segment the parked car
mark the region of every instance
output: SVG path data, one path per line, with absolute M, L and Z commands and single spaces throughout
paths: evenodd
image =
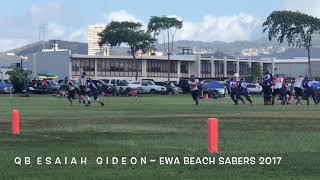
M 29 84 L 28 90 L 30 93 L 37 94 L 52 94 L 58 91 L 60 88 L 59 83 L 58 85 L 57 81 L 51 80 L 47 80 L 45 84 L 43 80 L 32 80 Z
M 165 86 L 169 85 L 168 84 L 168 81 L 161 82 L 157 81 L 154 81 L 156 85 Z M 169 82 L 176 86 L 178 85 L 177 81 L 171 81 Z
M 106 84 L 103 80 L 92 80 L 92 83 L 99 89 L 99 93 L 103 94 L 104 95 L 113 94 L 117 94 L 113 92 L 117 91 L 113 89 L 111 85 Z
M 154 79 L 142 79 L 142 81 L 150 81 L 148 80 L 155 82 Z
M 57 92 L 59 94 L 62 96 L 64 96 L 69 89 L 69 85 L 65 83 L 67 82 L 64 80 L 58 80 L 57 82 L 59 86 L 59 88 Z M 72 81 L 77 92 L 79 91 L 78 82 L 78 80 L 69 80 L 67 81 Z
M 248 83 L 247 86 L 249 93 L 257 94 L 261 94 L 263 91 L 262 86 L 258 84 L 252 83 Z
M 101 92 L 108 93 L 108 88 L 109 90 L 111 86 L 106 84 L 104 81 L 100 80 L 92 80 L 92 83 L 96 85 L 101 91 Z
M 154 82 L 156 85 L 163 86 L 167 86 L 168 83 L 166 82 L 162 82 L 156 81 Z
M 148 94 L 166 94 L 167 92 L 167 88 L 163 86 L 156 85 L 154 82 L 155 81 L 147 80 L 141 80 L 143 81 L 133 82 L 133 84 L 140 85 L 142 86 L 142 92 Z
M 179 84 L 178 82 L 178 87 L 180 87 L 181 88 L 183 93 L 189 93 L 190 91 L 190 86 L 188 82 L 190 79 L 186 79 L 188 78 L 184 79 L 180 79 Z
M 142 93 L 143 91 L 143 89 L 141 85 L 137 84 L 135 84 L 131 81 L 124 80 L 127 84 L 129 88 L 131 88 L 133 90 L 138 90 L 139 93 Z
M 65 84 L 65 80 L 60 79 L 60 80 L 57 81 L 57 82 L 60 86 Z
M 224 97 L 226 93 L 226 89 L 225 85 L 221 83 L 216 81 L 213 81 L 209 83 L 206 86 L 206 87 L 209 93 L 209 96 L 213 98 Z
M 179 94 L 183 93 L 182 88 L 181 88 L 177 86 L 177 82 L 175 81 L 170 81 L 170 83 L 167 82 L 169 81 L 164 81 L 166 82 L 154 82 L 156 85 L 163 86 L 167 88 L 167 94 Z
M 182 88 L 179 87 L 174 84 L 174 83 L 171 82 L 165 86 L 167 90 L 167 94 L 175 94 L 173 95 L 181 94 L 183 93 Z
M 5 93 L 6 94 L 11 92 L 9 91 L 13 92 L 14 91 L 13 86 L 13 85 L 4 81 L 0 81 L 0 93 Z
M 141 85 L 139 84 L 135 84 L 126 80 L 117 79 L 113 79 L 109 80 L 105 79 L 106 80 L 102 80 L 111 90 L 115 90 L 115 93 L 118 95 L 122 95 L 127 94 L 131 91 L 133 90 L 137 90 L 140 93 L 144 92 L 143 91 L 143 89 Z
M 130 86 L 129 82 L 125 80 L 119 79 L 112 79 L 108 80 L 104 79 L 106 80 L 101 80 L 106 83 L 109 87 L 116 86 L 116 88 L 117 90 L 122 89 L 130 91 L 128 90 L 133 89 L 135 88 L 132 86 Z

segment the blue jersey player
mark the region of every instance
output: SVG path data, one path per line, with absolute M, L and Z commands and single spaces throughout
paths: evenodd
M 229 85 L 231 93 L 231 98 L 236 106 L 237 104 L 238 106 L 238 102 L 239 98 L 244 104 L 244 101 L 240 96 L 239 82 L 235 80 L 237 79 L 233 77 L 230 82 Z
M 303 83 L 304 90 L 305 96 L 307 103 L 308 106 L 310 104 L 309 99 L 310 95 L 312 97 L 315 104 L 317 104 L 318 103 L 316 99 L 316 94 L 315 90 L 314 81 L 311 80 L 307 77 L 306 77 Z
M 270 74 L 268 70 L 267 72 L 266 70 L 265 75 L 263 78 L 263 81 L 261 85 L 262 85 L 263 89 L 264 99 L 264 105 L 269 105 L 271 104 L 272 96 L 272 86 L 273 78 L 272 74 Z
M 95 101 L 96 101 L 102 106 L 104 106 L 104 104 L 99 98 L 100 90 L 98 86 L 99 85 L 97 85 L 94 83 L 93 82 L 90 78 L 88 81 L 89 92 L 87 96 L 87 98 L 88 104 L 87 102 L 86 106 L 90 106 L 91 104 L 91 97 L 93 97 Z
M 252 99 L 251 101 L 250 95 L 248 89 L 248 85 L 246 81 L 245 82 L 245 78 L 241 78 L 240 85 L 240 98 L 242 95 L 245 96 L 246 100 L 251 104 L 252 104 Z

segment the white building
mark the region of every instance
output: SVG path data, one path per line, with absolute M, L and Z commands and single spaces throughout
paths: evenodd
M 94 79 L 109 79 L 118 78 L 130 80 L 134 80 L 138 71 L 138 79 L 153 79 L 157 81 L 166 81 L 168 76 L 168 63 L 167 56 L 138 55 L 135 62 L 131 55 L 111 55 L 107 56 L 99 55 L 87 55 L 73 54 L 69 51 L 59 51 L 39 52 L 29 56 L 28 62 L 24 62 L 29 68 L 33 72 L 33 76 L 45 72 L 57 75 L 62 79 L 67 76 L 73 78 L 79 78 L 84 71 L 88 76 Z M 209 54 L 207 55 L 172 55 L 170 64 L 171 74 L 170 76 L 172 81 L 178 81 L 182 78 L 187 78 L 194 74 L 197 77 L 206 79 L 213 78 L 221 80 L 232 77 L 236 73 L 243 77 L 249 77 L 251 67 L 260 68 L 261 72 L 268 70 L 270 72 L 274 74 L 281 74 L 290 77 L 295 77 L 300 75 L 304 76 L 308 75 L 308 61 L 306 57 L 287 59 L 265 58 L 258 59 L 248 58 L 243 58 L 225 57 L 216 55 L 217 57 Z M 311 59 L 311 69 L 314 77 L 320 77 L 320 59 Z
M 153 79 L 157 81 L 167 81 L 168 72 L 168 63 L 167 56 L 148 56 L 150 55 L 137 56 L 137 60 L 135 61 L 128 55 L 117 56 L 113 55 L 107 56 L 96 55 L 96 56 L 73 54 L 67 51 L 56 51 L 54 52 L 42 52 L 33 54 L 29 59 L 30 65 L 30 69 L 34 75 L 45 72 L 57 75 L 62 79 L 67 76 L 73 78 L 79 78 L 83 72 L 86 72 L 87 76 L 96 79 L 106 79 L 119 78 L 129 80 L 135 80 L 136 73 L 138 70 L 138 79 Z M 264 70 L 272 71 L 275 61 L 272 59 L 259 60 L 249 59 L 232 59 L 224 58 L 220 59 L 212 56 L 190 55 L 172 55 L 170 65 L 171 73 L 171 81 L 178 81 L 182 78 L 189 78 L 192 74 L 200 78 L 214 78 L 223 80 L 232 76 L 237 72 L 241 77 L 245 77 L 249 75 L 249 70 L 251 66 L 257 66 Z
M 275 68 L 274 70 L 275 74 L 283 74 L 289 77 L 296 77 L 302 75 L 302 76 L 306 76 L 310 75 L 308 73 L 309 66 L 308 68 L 308 62 L 307 57 L 295 57 L 297 58 L 289 59 L 277 59 L 275 62 Z M 313 77 L 320 77 L 320 59 L 311 59 L 311 70 Z
M 101 33 L 106 27 L 106 25 L 92 25 L 88 26 L 88 55 L 101 55 L 108 56 L 110 51 L 110 48 L 108 47 L 100 47 L 99 44 L 100 38 L 98 35 L 98 33 Z
M 21 67 L 21 63 L 23 63 L 23 67 L 25 67 L 25 66 L 23 62 L 24 61 L 28 59 L 26 57 L 18 56 L 14 55 L 16 54 L 10 53 L 4 54 L 0 53 L 0 80 L 4 80 L 9 79 L 9 77 L 6 73 L 16 67 Z

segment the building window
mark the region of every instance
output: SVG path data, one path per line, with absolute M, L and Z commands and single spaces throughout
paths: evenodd
M 138 63 L 138 76 L 141 76 L 142 74 L 142 63 L 139 59 L 135 62 L 131 59 L 99 59 L 97 62 L 97 73 L 99 77 L 134 77 L 136 74 L 136 62 Z
M 263 72 L 269 71 L 268 64 L 263 63 Z M 260 65 L 260 67 L 261 67 L 261 66 Z
M 168 75 L 168 61 L 160 60 L 147 60 L 147 76 L 150 77 L 167 77 Z M 170 63 L 171 73 L 171 77 L 177 77 L 177 62 L 175 61 L 171 61 Z
M 189 63 L 187 62 L 182 61 L 181 63 L 180 61 L 180 76 L 183 77 L 189 77 Z
M 206 78 L 210 78 L 211 76 L 211 63 L 206 61 L 201 61 L 201 77 Z
M 239 68 L 239 72 L 240 76 L 248 76 L 249 72 L 248 74 L 249 70 L 249 66 L 248 63 L 244 63 L 240 62 Z
M 81 75 L 80 66 L 80 61 L 78 60 L 72 60 L 71 64 L 72 62 L 72 75 L 75 76 L 80 76 Z
M 177 73 L 177 62 L 176 61 L 172 61 L 170 62 L 171 66 L 170 68 L 171 72 L 172 73 Z
M 84 71 L 89 76 L 94 76 L 95 74 L 95 59 L 76 59 L 72 60 L 72 75 L 75 76 L 80 76 Z
M 232 62 L 227 62 L 227 75 L 234 75 L 236 72 L 236 63 Z
M 97 63 L 97 75 L 101 77 L 102 76 L 106 76 L 106 72 L 107 70 L 106 66 L 107 62 L 105 61 L 98 60 Z
M 214 61 L 214 65 L 215 71 L 214 70 L 215 74 L 215 77 L 223 77 L 224 73 L 224 62 L 222 61 Z

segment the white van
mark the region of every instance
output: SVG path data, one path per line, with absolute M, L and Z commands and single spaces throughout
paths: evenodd
M 142 93 L 142 86 L 138 84 L 134 84 L 126 80 L 118 79 L 105 79 L 103 80 L 108 86 L 113 87 L 111 86 L 116 86 L 117 91 L 121 90 L 119 89 L 129 91 L 133 90 L 137 90 Z

